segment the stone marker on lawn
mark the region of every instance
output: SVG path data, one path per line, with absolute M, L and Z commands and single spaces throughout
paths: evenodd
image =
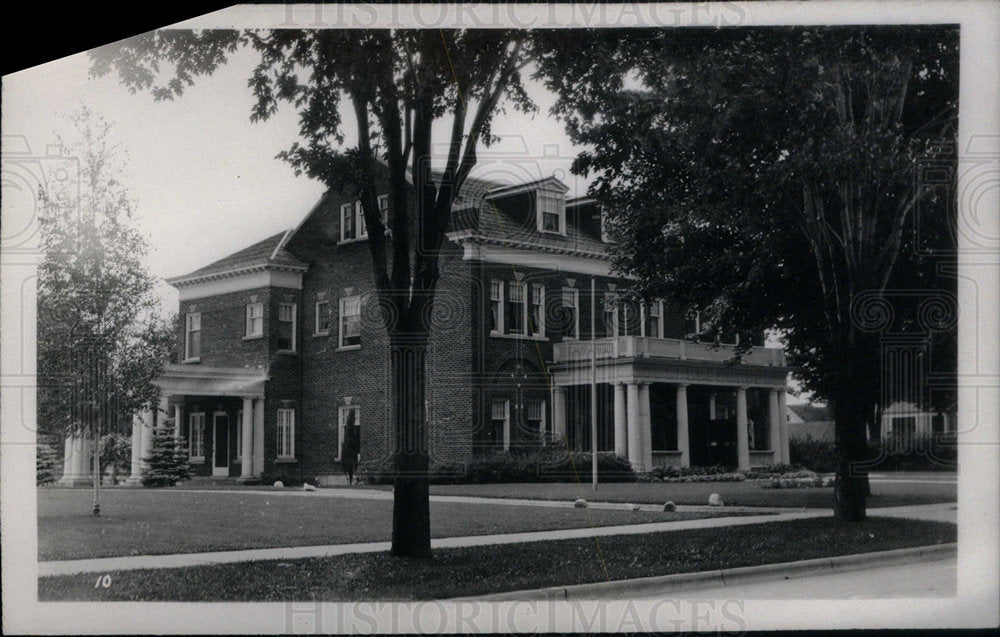
M 672 501 L 667 501 L 663 506 L 663 511 L 668 512 L 672 512 L 676 511 L 676 506 L 674 502 Z
M 308 483 L 304 483 L 303 486 L 303 490 L 306 491 L 316 491 L 316 487 Z
M 574 501 L 574 507 L 579 508 L 587 508 L 588 504 L 586 500 L 582 498 L 579 498 Z
M 709 497 L 708 504 L 711 506 L 724 506 L 724 501 L 718 493 L 712 493 Z
M 283 482 L 279 480 L 274 482 L 273 486 L 277 488 L 283 488 L 284 486 Z

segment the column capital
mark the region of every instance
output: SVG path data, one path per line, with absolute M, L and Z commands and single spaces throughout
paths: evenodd
M 678 382 L 680 383 L 675 383 L 675 386 L 679 389 L 685 389 L 690 386 L 690 383 L 684 382 Z

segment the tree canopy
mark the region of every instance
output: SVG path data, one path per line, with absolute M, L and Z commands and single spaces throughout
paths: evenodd
M 597 174 L 591 191 L 603 205 L 617 240 L 615 268 L 634 278 L 639 291 L 701 312 L 709 335 L 738 332 L 748 344 L 763 330 L 778 330 L 804 387 L 831 401 L 836 417 L 841 458 L 855 460 L 880 395 L 881 331 L 889 329 L 886 314 L 896 314 L 891 330 L 925 332 L 954 330 L 947 320 L 918 325 L 916 306 L 953 288 L 937 267 L 953 245 L 953 191 L 926 184 L 924 168 L 942 169 L 953 180 L 954 143 L 957 125 L 958 31 L 952 27 L 822 27 L 607 31 L 590 32 L 588 45 L 570 51 L 550 46 L 541 65 L 549 86 L 560 95 L 555 112 L 566 121 L 572 139 L 587 148 L 574 163 L 575 172 Z M 924 294 L 893 295 L 895 289 Z

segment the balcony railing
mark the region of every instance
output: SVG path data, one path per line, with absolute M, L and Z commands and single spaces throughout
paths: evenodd
M 598 339 L 594 341 L 568 341 L 554 344 L 554 363 L 590 360 L 595 346 L 597 359 L 631 358 L 632 357 L 723 362 L 732 359 L 734 346 L 722 346 L 715 348 L 708 344 L 676 339 L 633 336 L 624 336 Z M 784 366 L 783 350 L 779 348 L 753 347 L 742 358 L 742 364 L 766 366 Z

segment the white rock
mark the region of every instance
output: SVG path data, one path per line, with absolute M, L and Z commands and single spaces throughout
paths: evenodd
M 283 482 L 279 480 L 274 482 L 273 486 L 277 488 L 283 488 L 284 486 Z
M 724 501 L 718 493 L 714 493 L 709 496 L 708 504 L 711 506 L 724 506 Z
M 672 501 L 667 501 L 663 506 L 663 511 L 667 512 L 671 512 L 676 511 L 676 506 L 674 502 Z
M 316 491 L 316 487 L 308 483 L 304 483 L 303 486 L 303 490 L 306 491 Z
M 579 498 L 574 501 L 574 507 L 579 508 L 587 508 L 588 504 L 586 500 L 582 498 Z

